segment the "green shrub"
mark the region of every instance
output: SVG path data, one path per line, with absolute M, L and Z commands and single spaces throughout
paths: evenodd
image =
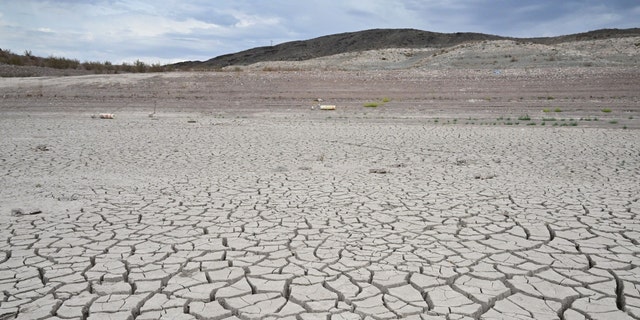
M 20 56 L 13 56 L 9 58 L 8 63 L 8 64 L 13 65 L 21 66 L 25 64 L 24 63 Z
M 368 102 L 370 103 L 366 103 L 363 105 L 364 107 L 373 108 L 378 107 L 379 104 L 375 102 Z
M 48 67 L 58 69 L 76 69 L 80 64 L 81 63 L 77 60 L 73 59 L 69 59 L 61 57 L 50 56 L 50 57 L 45 60 L 45 66 Z
M 145 72 L 147 68 L 145 63 L 139 60 L 136 60 L 134 64 L 134 68 L 135 72 L 142 73 L 144 73 Z
M 518 119 L 518 120 L 525 121 L 529 121 L 531 120 L 530 116 L 526 115 L 522 116 L 521 115 Z
M 613 111 L 609 108 L 604 108 L 600 110 L 604 113 L 610 113 Z

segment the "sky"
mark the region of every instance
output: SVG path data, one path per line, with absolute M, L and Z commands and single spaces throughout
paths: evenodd
M 139 61 L 164 64 L 192 60 L 207 60 L 214 57 L 256 47 L 273 45 L 296 40 L 304 40 L 331 34 L 378 28 L 409 28 L 438 32 L 475 32 L 518 37 L 556 36 L 605 28 L 629 28 L 640 27 L 640 0 L 359 0 L 0 0 L 0 48 L 22 54 L 28 50 L 34 55 L 63 57 L 87 61 L 108 61 L 116 63 Z

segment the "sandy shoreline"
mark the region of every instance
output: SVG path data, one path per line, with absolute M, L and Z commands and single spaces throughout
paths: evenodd
M 137 112 L 162 114 L 191 113 L 232 117 L 274 116 L 326 117 L 327 114 L 309 113 L 317 98 L 323 99 L 322 103 L 338 105 L 336 112 L 328 116 L 354 118 L 442 118 L 478 124 L 500 125 L 499 117 L 514 119 L 527 115 L 541 124 L 543 118 L 570 121 L 596 118 L 603 121 L 583 121 L 578 124 L 587 127 L 617 127 L 638 128 L 638 114 L 640 79 L 637 68 L 547 68 L 536 70 L 517 69 L 495 70 L 461 70 L 329 72 L 316 71 L 268 72 L 220 72 L 110 75 L 96 75 L 55 78 L 13 78 L 0 80 L 0 95 L 3 112 L 68 112 L 87 115 L 98 112 L 119 113 Z M 377 108 L 363 108 L 364 103 L 389 101 Z M 612 113 L 603 113 L 602 109 L 611 109 Z M 608 125 L 614 119 L 619 126 Z
M 0 79 L 0 214 L 2 242 L 0 253 L 0 318 L 41 319 L 253 319 L 262 318 L 407 319 L 531 319 L 640 318 L 639 214 L 640 210 L 640 120 L 638 73 L 633 69 L 574 70 L 570 72 L 464 72 L 277 72 L 181 73 L 33 79 Z M 310 110 L 317 97 L 338 106 L 336 111 Z M 97 120 L 88 116 L 100 112 L 114 112 L 116 120 Z M 378 101 L 378 108 L 364 108 L 363 103 Z

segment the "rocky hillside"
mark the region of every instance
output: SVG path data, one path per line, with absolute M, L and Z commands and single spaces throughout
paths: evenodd
M 399 49 L 426 50 L 430 52 L 436 49 L 445 49 L 467 44 L 485 41 L 508 40 L 519 43 L 546 45 L 558 45 L 571 42 L 640 37 L 640 28 L 632 29 L 605 29 L 576 34 L 555 37 L 539 38 L 515 38 L 477 33 L 439 33 L 410 29 L 376 29 L 331 35 L 303 41 L 294 41 L 273 46 L 259 47 L 231 54 L 219 56 L 206 61 L 191 61 L 178 63 L 172 66 L 181 69 L 218 69 L 233 66 L 245 66 L 259 63 L 281 61 L 305 61 L 332 56 L 392 49 Z

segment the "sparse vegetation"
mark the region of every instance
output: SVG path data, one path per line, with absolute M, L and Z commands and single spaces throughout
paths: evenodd
M 579 121 L 598 121 L 597 118 L 581 118 L 577 119 L 571 118 L 566 119 L 550 117 L 541 119 L 540 124 L 530 118 L 530 116 L 526 115 L 518 117 L 516 122 L 510 117 L 501 116 L 497 118 L 495 122 L 490 121 L 488 122 L 479 122 L 478 125 L 489 125 L 518 126 L 522 125 L 529 126 L 545 126 L 550 125 L 556 127 L 558 126 L 563 127 L 574 127 L 579 125 Z M 459 123 L 457 118 L 449 119 L 441 121 L 437 118 L 433 118 L 433 123 L 451 124 L 455 124 Z M 465 121 L 464 125 L 475 125 L 476 122 Z M 615 120 L 609 122 L 613 124 L 619 123 Z M 469 118 L 468 120 L 473 118 Z
M 604 113 L 611 113 L 612 111 L 612 109 L 608 108 L 604 108 L 600 110 Z
M 391 99 L 387 97 L 383 97 L 379 102 L 368 102 L 363 105 L 364 107 L 373 108 L 377 107 L 383 104 L 387 103 L 392 100 Z
M 298 71 L 302 70 L 300 68 L 290 67 L 279 67 L 267 66 L 263 68 L 262 71 L 270 72 L 289 71 Z M 237 66 L 233 69 L 239 69 L 240 72 L 243 69 L 239 66 Z
M 562 112 L 561 108 L 558 107 L 554 109 L 554 112 L 558 113 Z
M 0 63 L 4 64 L 20 66 L 28 66 L 45 67 L 57 69 L 64 69 L 92 71 L 95 73 L 117 73 L 121 72 L 138 73 L 171 71 L 169 67 L 158 64 L 147 64 L 137 59 L 132 65 L 125 62 L 120 65 L 115 65 L 108 61 L 103 62 L 95 61 L 86 61 L 81 63 L 80 60 L 54 56 L 53 55 L 46 58 L 34 56 L 30 50 L 25 50 L 24 55 L 19 55 L 14 53 L 9 50 L 4 50 L 0 49 Z

